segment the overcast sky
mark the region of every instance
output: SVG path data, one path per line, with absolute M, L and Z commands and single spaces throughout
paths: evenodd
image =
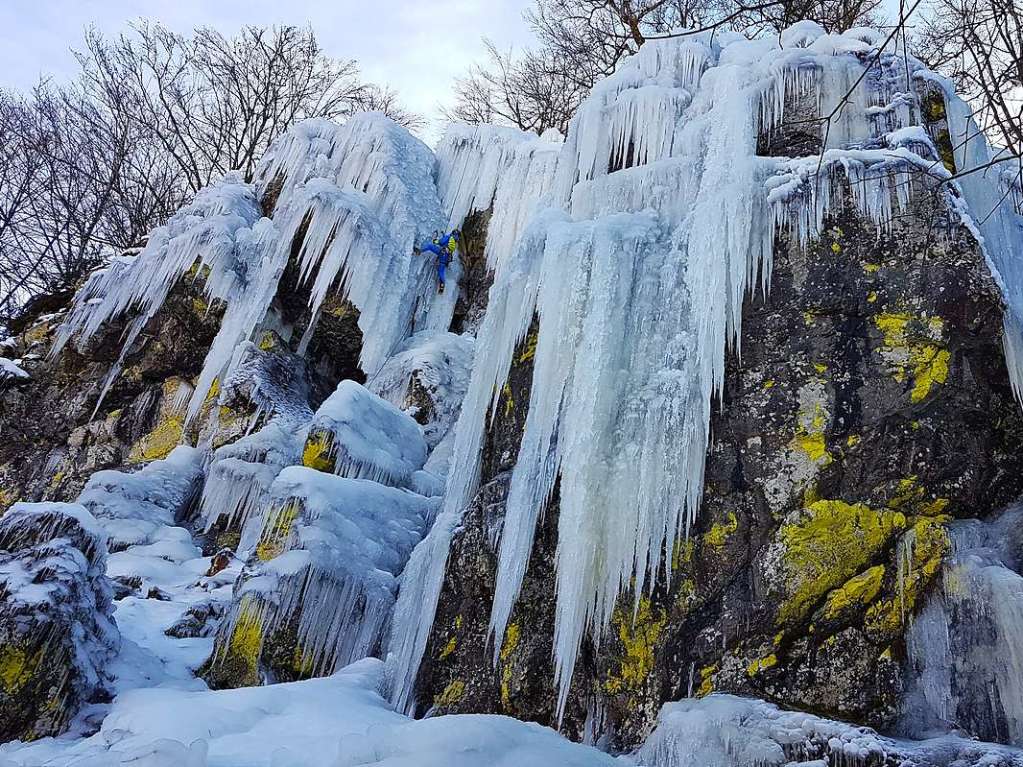
M 366 79 L 397 88 L 406 107 L 429 118 L 436 115 L 437 105 L 449 102 L 453 78 L 464 72 L 469 64 L 482 58 L 481 36 L 488 36 L 502 48 L 525 45 L 531 37 L 521 15 L 530 0 L 253 0 L 17 0 L 0 0 L 0 29 L 4 30 L 0 53 L 0 86 L 27 89 L 44 73 L 65 79 L 73 76 L 77 66 L 69 49 L 80 45 L 85 27 L 93 23 L 104 33 L 118 33 L 129 21 L 143 17 L 160 21 L 183 33 L 203 24 L 231 34 L 244 24 L 312 24 L 323 48 L 333 57 L 358 59 Z

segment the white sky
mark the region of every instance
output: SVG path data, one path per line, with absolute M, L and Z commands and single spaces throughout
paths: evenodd
M 106 34 L 117 34 L 129 21 L 143 17 L 162 22 L 178 32 L 187 32 L 197 26 L 211 26 L 229 35 L 245 24 L 311 24 L 328 55 L 357 59 L 367 80 L 397 88 L 404 106 L 430 119 L 436 118 L 438 105 L 450 102 L 451 81 L 484 56 L 480 38 L 487 36 L 504 49 L 529 43 L 530 33 L 521 17 L 530 0 L 269 0 L 26 0 L 0 0 L 0 30 L 4 30 L 0 51 L 0 86 L 27 89 L 43 74 L 66 80 L 74 75 L 77 67 L 70 48 L 80 46 L 84 29 L 92 23 Z M 432 138 L 435 131 L 429 130 L 424 138 Z

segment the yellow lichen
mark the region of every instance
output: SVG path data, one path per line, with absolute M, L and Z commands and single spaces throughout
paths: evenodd
M 875 599 L 881 588 L 885 572 L 885 565 L 877 565 L 850 579 L 840 587 L 830 592 L 824 607 L 824 619 L 833 620 L 839 616 L 850 607 L 865 606 Z
M 937 574 L 950 547 L 950 542 L 945 525 L 947 518 L 922 517 L 918 519 L 902 538 L 897 550 L 898 566 L 898 592 L 893 598 L 881 600 L 871 605 L 866 614 L 865 625 L 868 631 L 890 637 L 901 635 L 908 616 L 912 614 L 918 598 L 925 586 L 931 582 Z M 951 580 L 946 580 L 946 588 L 952 587 Z
M 14 695 L 29 681 L 36 672 L 41 661 L 43 652 L 41 648 L 31 655 L 22 648 L 10 645 L 0 647 L 0 688 L 6 695 Z
M 263 528 L 259 542 L 256 547 L 255 553 L 260 561 L 269 561 L 284 552 L 294 521 L 299 514 L 300 504 L 298 500 L 290 500 L 269 514 Z
M 857 446 L 862 440 L 861 436 L 856 434 L 850 434 L 847 438 L 846 442 L 848 447 L 852 448 Z
M 519 364 L 524 363 L 534 358 L 535 356 L 538 340 L 538 331 L 532 331 L 525 340 L 523 351 L 519 356 L 517 361 Z
M 272 351 L 276 349 L 278 345 L 278 335 L 272 331 L 265 331 L 262 335 L 258 344 L 258 348 L 263 351 Z
M 620 661 L 619 673 L 608 678 L 605 683 L 605 689 L 611 693 L 626 691 L 636 692 L 642 689 L 655 665 L 655 650 L 662 631 L 667 621 L 667 617 L 663 609 L 653 610 L 650 601 L 647 597 L 641 597 L 634 618 L 628 609 L 623 610 L 620 606 L 615 612 L 613 622 L 624 648 L 624 654 Z
M 311 653 L 307 653 L 301 646 L 296 645 L 292 654 L 292 667 L 295 673 L 300 677 L 309 677 L 313 674 L 314 668 L 314 657 Z
M 500 652 L 501 672 L 501 700 L 506 711 L 510 708 L 511 696 L 511 685 L 514 667 L 512 662 L 514 654 L 518 647 L 520 640 L 520 629 L 517 623 L 513 622 L 508 625 L 505 635 L 505 639 Z
M 505 400 L 504 415 L 507 419 L 514 410 L 515 404 L 513 395 L 510 384 L 506 383 L 502 390 L 502 394 Z
M 718 664 L 704 667 L 700 670 L 701 683 L 695 694 L 695 697 L 701 698 L 710 694 L 714 691 L 713 676 L 718 670 Z
M 465 686 L 464 681 L 456 679 L 449 683 L 443 691 L 434 700 L 434 705 L 438 707 L 450 707 L 455 705 L 460 702 L 464 694 Z
M 444 660 L 454 652 L 457 646 L 457 641 L 455 637 L 451 637 L 442 649 L 438 656 L 438 660 Z
M 814 363 L 814 367 L 815 371 L 819 374 L 823 374 L 828 370 L 827 365 L 820 363 Z
M 764 670 L 774 667 L 777 663 L 777 659 L 776 654 L 772 653 L 765 657 L 757 659 L 751 662 L 747 668 L 747 675 L 752 677 Z
M 323 472 L 332 473 L 335 469 L 334 446 L 334 434 L 328 430 L 322 429 L 313 429 L 308 435 L 304 446 L 302 459 L 303 465 Z
M 261 612 L 257 600 L 250 596 L 244 596 L 239 609 L 239 616 L 227 645 L 227 654 L 243 662 L 246 669 L 246 674 L 249 679 L 254 679 L 257 675 L 257 669 L 263 641 Z
M 692 539 L 686 538 L 684 539 L 680 538 L 675 541 L 672 554 L 672 571 L 677 570 L 681 567 L 691 562 L 695 547 Z
M 184 422 L 182 410 L 183 399 L 179 396 L 182 385 L 191 388 L 190 384 L 179 378 L 171 378 L 165 381 L 162 388 L 162 398 L 156 424 L 153 429 L 132 446 L 128 459 L 128 463 L 139 463 L 162 459 L 181 443 L 184 431 Z
M 824 465 L 830 464 L 833 459 L 826 447 L 825 439 L 826 419 L 825 411 L 820 403 L 815 403 L 811 410 L 799 413 L 796 433 L 790 445 L 805 454 L 812 462 Z
M 879 271 L 881 267 L 881 264 L 871 263 L 864 263 L 862 266 L 864 271 L 869 274 L 873 274 Z
M 168 456 L 173 449 L 181 443 L 184 429 L 184 423 L 182 418 L 173 416 L 159 422 L 154 429 L 133 445 L 128 458 L 129 463 L 147 462 L 162 459 Z
M 832 242 L 831 249 L 834 254 L 840 254 L 842 249 L 841 245 L 837 242 Z
M 16 491 L 13 489 L 0 488 L 0 510 L 5 509 L 15 503 L 19 497 Z
M 734 512 L 728 512 L 728 521 L 725 523 L 714 523 L 703 537 L 703 541 L 712 547 L 719 548 L 725 544 L 727 540 L 738 528 L 738 523 L 737 518 Z
M 867 297 L 868 303 L 875 303 L 878 299 L 878 293 L 875 291 L 869 291 Z
M 762 389 L 766 390 L 774 387 L 775 383 L 774 379 L 769 379 L 764 381 L 762 385 Z
M 894 535 L 906 527 L 906 518 L 902 513 L 888 509 L 876 510 L 861 503 L 852 504 L 839 500 L 818 500 L 806 507 L 793 522 L 783 525 L 779 531 L 783 560 L 787 576 L 789 597 L 784 601 L 779 612 L 779 622 L 784 623 L 800 620 L 818 599 L 847 581 L 884 548 Z
M 893 378 L 901 383 L 912 377 L 911 400 L 915 404 L 923 401 L 930 393 L 934 385 L 947 382 L 949 371 L 950 352 L 942 347 L 944 324 L 943 319 L 936 317 L 916 316 L 906 313 L 883 313 L 874 317 L 875 324 L 882 335 L 882 344 L 879 350 L 888 365 Z

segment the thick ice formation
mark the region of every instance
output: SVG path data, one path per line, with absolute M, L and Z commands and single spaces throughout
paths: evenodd
M 896 51 L 877 54 L 880 37 L 864 29 L 829 36 L 814 23 L 802 23 L 777 39 L 748 40 L 726 34 L 651 41 L 597 87 L 577 112 L 558 157 L 549 210 L 536 214 L 507 255 L 498 260 L 469 387 L 459 420 L 443 512 L 405 571 L 391 646 L 392 699 L 407 707 L 440 593 L 451 533 L 475 490 L 482 437 L 511 364 L 513 352 L 537 315 L 539 321 L 530 404 L 503 527 L 491 626 L 498 649 L 527 565 L 538 520 L 560 478 L 555 655 L 562 711 L 580 642 L 587 630 L 597 644 L 621 593 L 629 589 L 637 601 L 681 535 L 686 535 L 700 503 L 711 403 L 723 385 L 726 350 L 739 348 L 742 303 L 756 287 L 768 290 L 775 230 L 786 229 L 802 245 L 820 233 L 825 214 L 845 200 L 840 188 L 849 188 L 854 205 L 883 229 L 908 202 L 913 182 L 934 185 L 950 178 L 929 135 L 921 128 L 916 87 L 920 64 Z M 440 173 L 445 203 L 454 215 L 484 206 L 509 139 L 502 134 L 454 134 L 442 149 L 453 162 L 450 174 Z M 814 104 L 823 117 L 821 155 L 794 159 L 757 157 L 758 138 L 775 131 L 791 102 Z M 952 224 L 974 222 L 946 184 Z
M 396 580 L 415 545 L 421 540 L 434 515 L 437 501 L 366 480 L 340 477 L 297 465 L 282 470 L 272 484 L 257 553 L 260 561 L 242 577 L 232 610 L 222 627 L 220 647 L 226 649 L 240 620 L 258 622 L 261 638 L 272 628 L 286 626 L 293 616 L 298 615 L 298 642 L 314 673 L 327 672 L 373 653 L 390 616 L 397 585 Z
M 306 453 L 319 451 L 315 461 L 321 461 L 340 476 L 365 479 L 395 487 L 410 487 L 413 473 L 421 469 L 426 462 L 428 449 L 421 427 L 413 418 L 355 381 L 343 380 L 318 409 L 310 425 Z
M 116 258 L 90 278 L 57 336 L 52 355 L 75 337 L 81 344 L 114 318 L 131 313 L 121 357 L 105 381 L 104 394 L 137 336 L 162 305 L 174 284 L 198 263 L 196 275 L 208 296 L 224 304 L 221 328 L 209 350 L 188 409 L 194 417 L 215 380 L 229 372 L 236 348 L 250 337 L 265 316 L 296 242 L 302 284 L 311 283 L 310 307 L 314 317 L 298 347 L 302 350 L 312 335 L 321 301 L 335 287 L 359 309 L 364 341 L 361 363 L 369 373 L 379 368 L 395 346 L 415 328 L 448 327 L 456 295 L 436 295 L 430 262 L 414 253 L 412 248 L 443 223 L 433 176 L 433 157 L 425 145 L 380 113 L 364 113 L 339 126 L 323 119 L 303 122 L 276 142 L 258 169 L 253 185 L 232 173 L 197 195 L 194 201 L 153 232 L 145 248 L 136 256 Z M 263 216 L 263 208 L 272 205 L 272 220 Z
M 1023 507 L 1016 506 L 993 522 L 965 521 L 953 523 L 951 531 L 953 554 L 942 569 L 940 586 L 913 620 L 906 639 L 911 677 L 904 708 L 904 730 L 914 733 L 962 728 L 987 740 L 1003 740 L 1023 746 L 1023 648 L 1019 642 L 1023 626 L 1023 581 L 1018 550 Z
M 1017 396 L 1023 405 L 1023 256 L 1023 181 L 1020 177 L 1020 159 L 991 148 L 973 119 L 971 106 L 955 96 L 951 83 L 946 83 L 947 118 L 957 171 L 967 174 L 956 179 L 976 224 L 976 230 L 1002 289 L 1008 307 L 1004 319 L 1004 346 L 1010 376 Z
M 519 235 L 538 206 L 546 200 L 552 187 L 562 138 L 553 131 L 541 137 L 514 129 L 488 125 L 472 126 L 451 124 L 437 146 L 437 184 L 450 227 L 460 226 L 471 213 L 492 209 L 493 213 L 488 224 L 485 254 L 488 266 L 495 269 L 502 259 L 511 253 Z
M 271 484 L 283 468 L 300 463 L 306 428 L 298 428 L 288 421 L 272 420 L 259 431 L 217 449 L 212 456 L 202 494 L 200 509 L 207 533 L 217 525 L 225 529 L 232 528 L 240 531 L 239 554 L 251 550 L 259 534 L 259 524 L 252 524 L 269 506 Z

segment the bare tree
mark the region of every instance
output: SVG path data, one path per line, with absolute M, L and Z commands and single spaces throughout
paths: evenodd
M 445 113 L 451 119 L 472 123 L 501 121 L 526 130 L 540 131 L 553 126 L 564 132 L 575 109 L 597 81 L 612 73 L 622 58 L 635 53 L 647 40 L 675 35 L 680 28 L 703 31 L 725 28 L 751 33 L 775 32 L 802 18 L 816 20 L 828 31 L 840 31 L 873 21 L 881 0 L 763 0 L 748 2 L 733 0 L 537 0 L 525 17 L 537 36 L 537 46 L 518 55 L 500 53 L 486 40 L 487 63 L 475 66 L 455 84 L 456 105 Z
M 266 147 L 296 121 L 308 117 L 345 118 L 360 110 L 377 109 L 410 126 L 420 119 L 402 109 L 393 91 L 364 83 L 353 60 L 334 60 L 322 52 L 311 29 L 246 27 L 233 39 L 203 28 L 186 38 L 160 25 L 141 22 L 111 41 L 91 29 L 78 56 L 82 73 L 74 84 L 57 89 L 43 82 L 28 98 L 0 92 L 0 324 L 11 317 L 30 295 L 70 288 L 107 253 L 131 246 L 200 189 L 228 170 L 240 169 L 249 179 Z
M 934 0 L 933 7 L 915 43 L 916 52 L 930 67 L 949 76 L 955 83 L 959 92 L 976 106 L 975 116 L 981 129 L 1017 157 L 1023 155 L 1023 0 Z
M 487 65 L 474 67 L 467 76 L 458 79 L 455 84 L 456 106 L 442 111 L 448 119 L 472 124 L 498 122 L 541 134 L 552 128 L 565 133 L 571 117 L 588 91 L 570 72 L 570 67 L 558 59 L 556 53 L 549 48 L 523 52 L 517 59 L 512 52 L 502 53 L 488 40 L 483 40 L 489 55 Z
M 294 27 L 245 27 L 235 39 L 208 28 L 199 28 L 191 38 L 180 35 L 159 24 L 139 23 L 113 41 L 91 29 L 86 35 L 86 49 L 78 55 L 88 92 L 100 101 L 106 97 L 108 82 L 118 82 L 130 89 L 135 119 L 150 130 L 176 164 L 190 191 L 194 193 L 228 170 L 240 169 L 250 179 L 258 160 L 270 143 L 297 120 L 313 116 L 344 119 L 358 109 L 370 92 L 359 79 L 357 64 L 349 60 L 336 61 L 323 54 L 311 29 Z

